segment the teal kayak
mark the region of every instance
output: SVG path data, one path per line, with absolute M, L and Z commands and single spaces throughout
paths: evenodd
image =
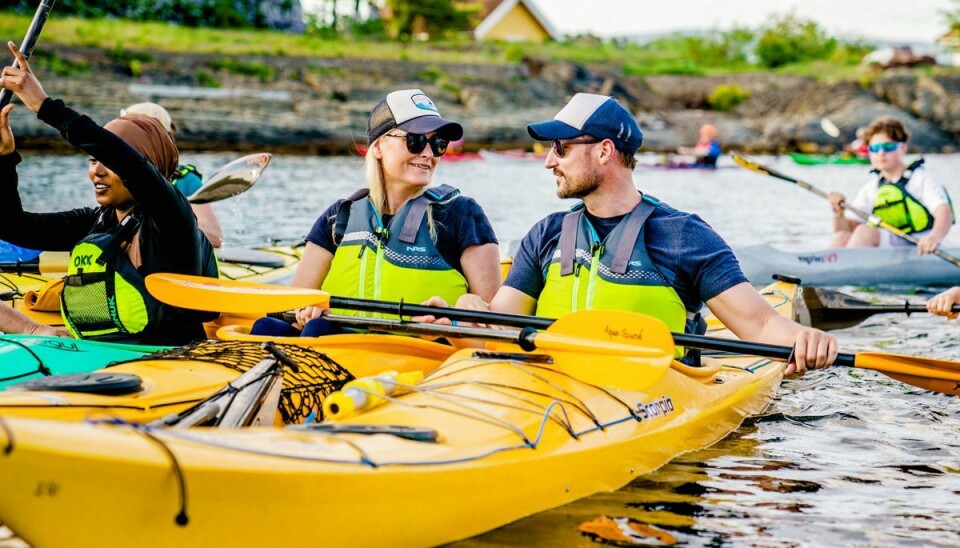
M 847 154 L 835 155 L 825 155 L 794 153 L 788 153 L 792 160 L 799 165 L 821 165 L 825 164 L 844 165 L 858 165 L 869 164 L 869 158 L 861 158 Z
M 165 349 L 168 347 L 147 346 L 107 343 L 46 336 L 5 334 L 0 336 L 0 389 L 13 384 L 46 376 L 90 372 L 104 367 L 110 364 L 139 358 Z

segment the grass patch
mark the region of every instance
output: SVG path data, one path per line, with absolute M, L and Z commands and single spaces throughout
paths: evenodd
M 621 40 L 603 41 L 588 37 L 538 44 L 498 43 L 478 42 L 462 37 L 442 41 L 400 43 L 377 38 L 358 38 L 286 33 L 274 30 L 191 28 L 160 22 L 141 22 L 112 18 L 51 17 L 47 23 L 38 45 L 38 52 L 48 45 L 101 48 L 135 72 L 151 61 L 149 51 L 176 53 L 211 54 L 226 57 L 251 56 L 283 56 L 312 58 L 353 59 L 422 63 L 426 65 L 461 64 L 515 65 L 525 58 L 575 62 L 600 69 L 622 70 L 626 74 L 639 77 L 658 74 L 711 75 L 763 70 L 744 53 L 750 32 L 732 33 L 709 39 L 677 35 L 662 37 L 650 43 L 642 44 Z M 849 44 L 837 48 L 826 59 L 789 64 L 778 68 L 778 72 L 824 79 L 861 79 L 867 69 L 859 65 L 859 59 L 868 48 L 866 44 Z M 277 78 L 274 69 L 254 63 L 226 62 L 219 68 L 267 81 Z M 0 32 L 7 36 L 22 36 L 32 19 L 28 16 L 0 11 Z M 940 67 L 926 70 L 933 76 L 941 73 Z M 61 66 L 58 70 L 75 70 Z

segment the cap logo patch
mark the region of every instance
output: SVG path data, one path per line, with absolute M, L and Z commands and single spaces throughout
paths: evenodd
M 428 110 L 439 114 L 439 112 L 430 98 L 423 94 L 416 94 L 411 97 L 411 99 L 417 108 L 424 110 Z

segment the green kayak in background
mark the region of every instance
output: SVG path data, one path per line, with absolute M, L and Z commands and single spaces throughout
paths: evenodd
M 869 164 L 869 158 L 861 158 L 847 154 L 825 155 L 797 153 L 787 153 L 795 163 L 799 165 L 822 165 L 826 164 L 845 165 L 858 165 Z
M 90 372 L 114 363 L 136 359 L 166 349 L 167 347 L 131 345 L 98 342 L 47 336 L 0 334 L 0 390 L 12 384 L 47 376 Z

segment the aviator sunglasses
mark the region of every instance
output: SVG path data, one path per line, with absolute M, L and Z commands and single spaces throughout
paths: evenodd
M 407 133 L 405 135 L 391 134 L 384 135 L 390 137 L 405 138 L 407 150 L 412 154 L 420 154 L 426 147 L 429 144 L 434 157 L 440 157 L 445 154 L 449 144 L 448 140 L 441 138 L 437 135 L 428 138 L 425 134 Z
M 556 139 L 552 141 L 552 149 L 558 158 L 563 158 L 565 155 L 565 148 L 567 145 L 578 144 L 594 144 L 602 141 L 589 136 L 584 136 L 566 140 L 560 140 Z
M 869 152 L 874 154 L 878 153 L 882 151 L 888 153 L 894 152 L 902 143 L 898 142 L 883 142 L 869 145 L 868 148 Z

